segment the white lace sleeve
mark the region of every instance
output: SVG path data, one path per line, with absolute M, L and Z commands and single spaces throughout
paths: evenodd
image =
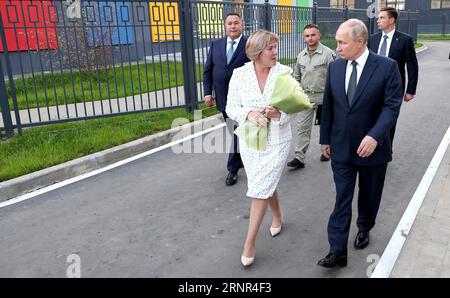
M 279 119 L 280 120 L 275 120 L 274 123 L 279 125 L 282 126 L 290 122 L 291 120 L 291 115 L 288 114 L 282 111 L 280 111 L 281 115 Z
M 280 125 L 285 125 L 285 124 L 290 122 L 291 120 L 291 115 L 287 114 L 284 112 L 280 112 L 281 114 L 280 121 Z

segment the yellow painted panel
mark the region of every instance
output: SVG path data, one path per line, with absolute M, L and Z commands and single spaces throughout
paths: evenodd
M 177 2 L 149 2 L 149 9 L 151 29 L 152 41 L 155 42 L 160 42 L 176 40 L 180 40 L 180 30 L 179 23 L 178 6 Z
M 278 0 L 277 4 L 279 5 L 283 5 L 292 6 L 292 0 Z
M 223 8 L 221 5 L 211 4 L 198 3 L 198 26 L 199 38 L 202 39 L 212 38 L 213 39 L 218 38 L 223 36 L 224 25 L 223 16 Z M 221 0 L 211 0 L 214 1 L 221 2 Z
M 212 38 L 210 39 L 220 38 L 224 36 L 224 19 L 225 15 L 223 14 L 224 6 L 220 4 L 214 4 L 198 3 L 197 6 L 198 12 L 198 30 L 200 39 L 205 39 Z M 233 11 L 239 13 L 245 20 L 243 5 L 236 5 L 233 9 Z M 245 0 L 234 0 L 233 2 L 237 4 L 243 4 Z M 221 2 L 225 2 L 222 0 L 211 0 L 209 1 Z
M 278 16 L 280 26 L 279 28 L 279 32 L 283 34 L 285 34 L 292 33 L 293 25 L 292 27 L 293 21 L 292 19 L 293 15 L 293 11 L 285 8 L 279 7 Z M 292 0 L 278 0 L 278 5 L 292 6 Z

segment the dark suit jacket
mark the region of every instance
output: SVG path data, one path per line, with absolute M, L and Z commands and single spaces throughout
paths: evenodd
M 322 112 L 322 120 L 320 132 L 320 143 L 330 145 L 331 149 L 331 160 L 338 162 L 351 162 L 363 166 L 383 164 L 392 160 L 391 145 L 389 134 L 390 129 L 397 119 L 403 98 L 401 79 L 397 64 L 394 60 L 370 52 L 359 81 L 351 106 L 349 106 L 345 89 L 345 83 L 347 60 L 339 59 L 330 64 L 324 93 Z M 378 141 L 378 146 L 370 157 L 362 158 L 357 155 L 357 150 L 362 140 L 367 134 Z
M 226 105 L 228 90 L 228 86 L 234 69 L 243 66 L 245 63 L 250 61 L 245 54 L 245 47 L 247 39 L 245 36 L 242 36 L 229 65 L 227 65 L 226 56 L 226 47 L 227 39 L 226 37 L 212 42 L 210 48 L 206 62 L 204 66 L 204 79 L 203 83 L 204 91 L 204 95 L 213 95 L 215 98 L 218 111 L 224 112 Z M 214 89 L 214 94 L 212 93 Z
M 411 36 L 396 30 L 393 36 L 393 39 L 389 50 L 388 57 L 397 61 L 402 80 L 403 91 L 405 91 L 406 86 L 406 93 L 412 94 L 416 94 L 416 88 L 418 80 L 418 64 L 415 50 L 413 41 Z M 382 37 L 382 32 L 374 34 L 370 36 L 368 43 L 368 48 L 375 53 L 378 53 L 378 49 L 380 41 Z M 408 84 L 409 85 L 405 86 L 405 64 L 406 64 L 408 75 Z

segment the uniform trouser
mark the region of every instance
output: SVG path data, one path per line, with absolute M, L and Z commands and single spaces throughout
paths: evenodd
M 299 160 L 300 162 L 304 163 L 306 152 L 309 146 L 310 142 L 311 134 L 313 123 L 314 113 L 317 108 L 317 104 L 314 109 L 309 109 L 299 112 L 298 115 L 297 132 L 298 138 L 295 151 L 295 158 Z
M 369 232 L 375 224 L 375 220 L 378 212 L 384 184 L 387 163 L 373 166 L 360 166 L 350 162 L 347 163 L 331 162 L 336 190 L 336 199 L 335 206 L 328 223 L 328 238 L 330 246 L 330 252 L 334 254 L 341 255 L 347 254 L 347 245 L 352 214 L 352 203 L 357 174 L 359 175 L 358 208 L 358 215 L 357 222 L 358 230 L 362 232 Z

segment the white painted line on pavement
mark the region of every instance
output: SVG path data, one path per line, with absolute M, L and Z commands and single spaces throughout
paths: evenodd
M 371 276 L 371 278 L 388 278 L 391 273 L 408 235 L 430 186 L 443 158 L 450 143 L 450 126 L 449 126 L 446 133 L 443 138 L 423 177 L 405 211 L 386 248 L 374 271 Z
M 46 193 L 65 186 L 85 179 L 99 174 L 123 165 L 149 155 L 160 151 L 170 147 L 208 133 L 226 126 L 225 122 L 210 128 L 193 134 L 188 136 L 181 139 L 147 151 L 123 160 L 117 162 L 97 170 L 77 176 L 43 188 L 14 198 L 0 203 L 0 208 L 1 208 L 24 201 L 45 193 Z

